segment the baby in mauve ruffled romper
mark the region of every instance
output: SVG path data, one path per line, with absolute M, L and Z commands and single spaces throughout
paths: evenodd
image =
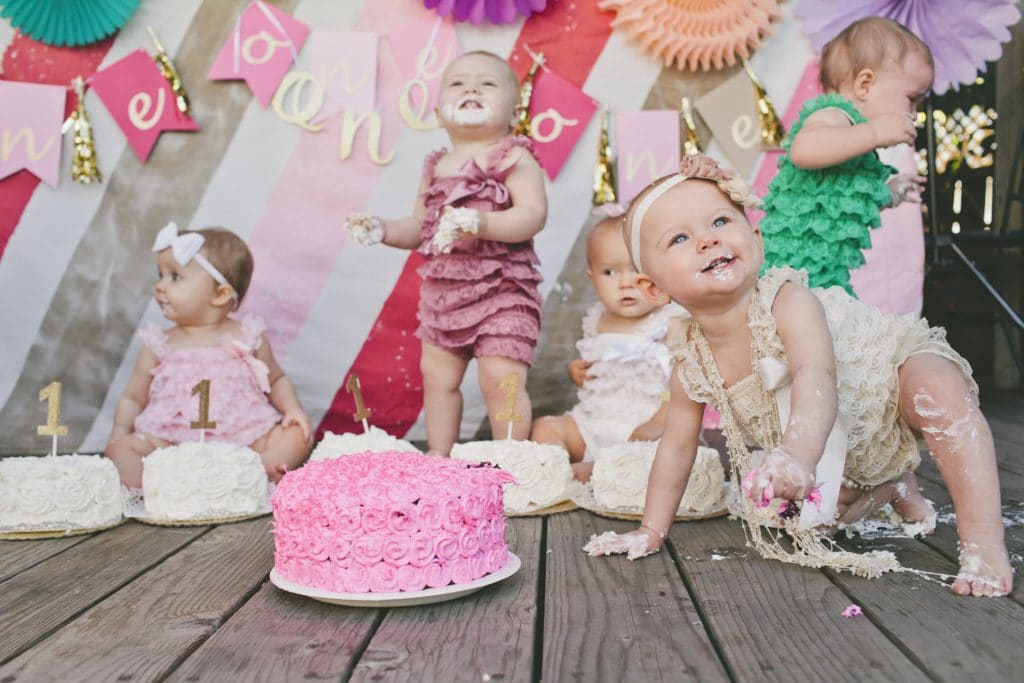
M 543 174 L 528 139 L 510 134 L 519 111 L 517 76 L 502 58 L 487 52 L 469 52 L 451 62 L 444 73 L 436 113 L 451 142 L 451 149 L 435 152 L 427 158 L 413 216 L 388 220 L 364 214 L 348 215 L 346 225 L 355 240 L 366 246 L 381 242 L 394 247 L 417 250 L 427 258 L 419 273 L 422 277 L 417 336 L 421 339 L 425 421 L 429 452 L 447 455 L 458 436 L 462 410 L 461 382 L 470 360 L 477 358 L 479 379 L 493 434 L 505 434 L 508 424 L 498 417 L 506 401 L 501 381 L 511 374 L 518 374 L 512 439 L 527 439 L 531 423 L 531 404 L 525 389 L 526 376 L 539 335 L 542 301 L 538 288 L 541 278 L 532 239 L 544 226 L 547 210 Z

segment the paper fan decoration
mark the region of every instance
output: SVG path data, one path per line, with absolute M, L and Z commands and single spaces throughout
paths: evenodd
M 950 87 L 957 89 L 959 85 L 973 83 L 978 73 L 986 70 L 985 62 L 998 60 L 1002 52 L 1001 43 L 1011 40 L 1010 27 L 1019 21 L 1021 16 L 1016 0 L 868 0 L 855 3 L 837 3 L 832 0 L 799 0 L 795 13 L 803 19 L 803 31 L 810 36 L 813 49 L 819 52 L 825 44 L 853 21 L 870 16 L 880 16 L 892 19 L 904 25 L 925 42 L 932 51 L 935 63 L 935 82 L 933 88 L 937 94 L 944 94 Z
M 598 7 L 603 10 L 614 10 L 617 14 L 612 23 L 613 28 L 622 28 L 630 38 L 638 42 L 644 51 L 663 61 L 666 66 L 674 64 L 680 69 L 709 71 L 735 65 L 739 58 L 747 59 L 769 31 L 771 22 L 781 17 L 780 0 L 599 0 Z
M 504 24 L 511 23 L 522 17 L 528 17 L 533 14 L 545 11 L 556 0 L 424 0 L 424 5 L 429 9 L 435 9 L 440 16 L 451 16 L 457 21 L 468 21 L 474 24 L 479 24 L 485 17 L 491 24 Z
M 140 0 L 0 0 L 0 16 L 9 19 L 11 24 L 23 33 L 40 42 L 56 46 L 78 46 L 93 43 L 113 33 L 125 24 L 140 4 Z

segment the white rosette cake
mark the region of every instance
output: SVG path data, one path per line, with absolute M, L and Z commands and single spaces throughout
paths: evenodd
M 593 502 L 597 510 L 630 515 L 643 515 L 648 479 L 658 442 L 649 441 L 623 443 L 601 449 L 596 455 L 591 479 Z M 698 447 L 697 454 L 684 495 L 676 512 L 679 517 L 701 517 L 719 514 L 725 510 L 725 475 L 717 450 L 705 447 Z
M 368 431 L 362 434 L 347 433 L 337 434 L 330 432 L 326 432 L 309 457 L 309 461 L 318 461 L 330 458 L 366 452 L 421 452 L 417 448 L 407 441 L 399 439 L 376 427 L 371 426 Z
M 569 493 L 573 475 L 567 451 L 560 446 L 513 440 L 483 441 L 454 445 L 450 457 L 465 460 L 492 463 L 510 472 L 517 479 L 518 484 L 506 484 L 504 488 L 504 504 L 506 514 L 530 514 L 569 500 Z
M 189 442 L 155 451 L 143 459 L 143 490 L 144 512 L 139 516 L 140 520 L 160 524 L 193 523 L 231 520 L 262 515 L 270 512 L 267 476 L 259 454 L 247 447 L 215 442 Z
M 9 538 L 83 533 L 117 525 L 122 521 L 121 488 L 118 472 L 111 461 L 101 456 L 72 454 L 40 457 L 12 457 L 0 459 L 0 535 Z

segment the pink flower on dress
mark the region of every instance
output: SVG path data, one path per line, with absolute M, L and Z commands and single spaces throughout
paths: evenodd
M 224 348 L 232 355 L 245 362 L 251 372 L 256 383 L 260 390 L 266 393 L 270 393 L 269 374 L 269 369 L 264 362 L 255 357 L 253 350 L 249 346 L 238 340 L 234 340 L 229 343 L 224 343 Z

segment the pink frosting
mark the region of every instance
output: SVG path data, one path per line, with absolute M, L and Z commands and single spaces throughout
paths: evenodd
M 508 472 L 494 467 L 413 453 L 389 452 L 360 454 L 309 463 L 285 475 L 271 499 L 274 515 L 275 567 L 285 578 L 312 587 L 335 592 L 381 592 L 414 591 L 470 582 L 507 565 L 508 549 L 504 539 L 502 485 L 516 482 Z

